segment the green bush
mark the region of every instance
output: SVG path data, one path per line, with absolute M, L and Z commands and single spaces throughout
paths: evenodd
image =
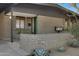
M 31 31 L 24 29 L 19 29 L 21 28 L 17 29 L 16 28 L 16 33 L 18 34 L 22 34 L 20 33 L 25 34 L 31 33 L 29 32 Z
M 67 45 L 73 47 L 79 47 L 79 40 L 74 40 L 67 42 Z
M 72 28 L 70 30 L 70 34 L 71 32 L 72 36 L 73 34 L 76 39 L 79 39 L 79 23 L 75 23 L 77 24 L 73 24 Z
M 75 23 L 75 25 L 74 23 L 71 29 L 70 28 L 70 33 L 74 36 L 75 40 L 73 38 L 72 40 L 67 42 L 68 45 L 72 47 L 79 47 L 79 23 Z

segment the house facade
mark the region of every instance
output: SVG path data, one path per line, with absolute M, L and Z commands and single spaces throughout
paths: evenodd
M 19 39 L 19 34 L 23 33 L 24 34 L 44 34 L 55 33 L 54 28 L 55 30 L 55 26 L 60 27 L 58 26 L 62 26 L 64 29 L 65 30 L 73 26 L 72 25 L 72 24 L 75 19 L 73 16 L 73 18 L 66 15 L 69 14 L 69 11 L 64 10 L 66 9 L 59 8 L 61 7 L 56 4 L 31 4 L 33 3 L 27 4 L 29 3 L 22 4 L 18 3 L 20 4 L 9 4 L 12 6 L 7 5 L 10 6 L 4 10 L 0 13 L 0 23 L 1 21 L 0 25 L 0 29 L 1 27 L 0 32 L 0 39 L 9 40 L 13 41 L 13 39 Z

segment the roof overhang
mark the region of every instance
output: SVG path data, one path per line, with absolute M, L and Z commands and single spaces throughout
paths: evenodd
M 67 14 L 73 12 L 73 11 L 67 9 L 59 5 L 54 3 L 29 3 L 29 4 L 35 4 L 35 5 L 47 6 L 53 8 L 54 7 L 58 8 L 59 10 L 61 10 L 64 14 Z M 11 4 L 11 3 L 8 3 L 6 4 L 4 3 L 2 4 L 0 3 L 0 9 L 2 12 L 4 9 L 8 9 L 8 6 L 10 8 L 17 6 L 18 5 L 23 3 L 13 3 Z M 79 15 L 79 14 L 78 14 L 74 12 L 75 14 Z M 25 3 L 25 6 L 27 3 Z M 3 10 L 2 7 L 4 7 Z M 4 7 L 5 6 L 5 7 Z M 2 10 L 1 9 L 2 9 Z

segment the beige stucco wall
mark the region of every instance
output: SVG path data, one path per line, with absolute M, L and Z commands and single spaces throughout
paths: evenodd
M 64 18 L 53 17 L 43 16 L 39 16 L 41 15 L 37 16 L 37 33 L 53 33 L 54 31 L 54 27 L 56 26 L 60 26 L 64 25 Z M 10 21 L 9 16 L 5 15 L 4 12 L 0 14 L 0 39 L 10 40 L 11 34 L 11 26 L 10 22 L 11 20 Z M 16 35 L 15 30 L 16 30 L 15 25 L 13 25 L 13 29 L 14 33 L 13 31 L 14 35 L 14 38 L 16 38 L 17 33 Z M 15 24 L 15 20 L 14 23 L 12 24 Z M 15 18 L 15 17 L 14 16 L 14 18 Z
M 65 20 L 65 18 L 52 17 L 44 16 L 38 16 L 37 19 L 37 33 L 53 33 L 54 31 L 54 27 L 57 26 L 64 26 Z
M 0 14 L 0 39 L 9 40 L 10 40 L 10 30 L 11 32 L 10 27 L 10 20 L 8 15 L 7 17 L 4 13 L 4 12 Z

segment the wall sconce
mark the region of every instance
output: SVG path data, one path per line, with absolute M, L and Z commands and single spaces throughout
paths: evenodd
M 9 19 L 12 19 L 11 15 L 10 17 L 9 15 Z

